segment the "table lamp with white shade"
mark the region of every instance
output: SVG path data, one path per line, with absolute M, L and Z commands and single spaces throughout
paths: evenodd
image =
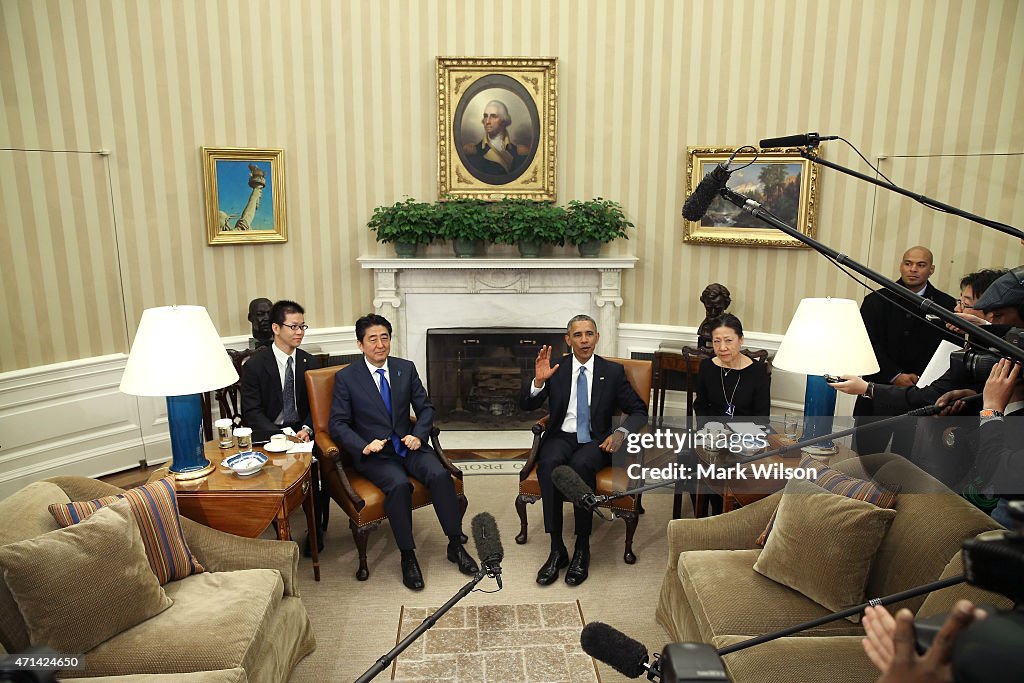
M 837 392 L 824 379 L 824 375 L 868 375 L 878 372 L 879 366 L 856 302 L 848 299 L 830 298 L 807 298 L 800 301 L 773 362 L 773 367 L 787 371 L 807 375 L 804 409 L 804 431 L 801 438 L 805 440 L 831 433 Z M 835 453 L 835 448 L 830 440 L 802 449 L 809 453 L 819 455 Z
M 139 396 L 165 396 L 172 451 L 171 473 L 178 479 L 198 478 L 212 472 L 214 467 L 205 456 L 202 429 L 202 393 L 222 388 L 237 381 L 238 374 L 206 309 L 200 306 L 168 306 L 144 310 L 120 385 L 121 392 Z

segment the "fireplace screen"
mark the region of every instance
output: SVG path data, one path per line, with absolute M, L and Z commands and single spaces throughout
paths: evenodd
M 427 366 L 429 393 L 436 412 L 434 420 L 439 427 L 450 430 L 510 430 L 529 429 L 547 410 L 527 412 L 519 409 L 520 393 L 524 384 L 533 378 L 535 361 L 540 345 L 551 345 L 553 358 L 568 353 L 564 329 L 506 328 L 491 328 L 481 329 L 456 328 L 427 330 Z

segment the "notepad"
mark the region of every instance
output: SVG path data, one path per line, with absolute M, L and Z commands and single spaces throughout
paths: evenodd
M 765 430 L 763 426 L 752 422 L 731 422 L 726 424 L 732 432 L 738 434 L 761 435 L 765 434 Z

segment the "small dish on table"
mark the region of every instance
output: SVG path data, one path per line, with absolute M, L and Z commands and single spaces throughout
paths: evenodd
M 253 451 L 244 451 L 236 454 L 224 459 L 223 465 L 234 471 L 238 476 L 250 476 L 259 472 L 268 459 L 266 455 L 262 453 Z

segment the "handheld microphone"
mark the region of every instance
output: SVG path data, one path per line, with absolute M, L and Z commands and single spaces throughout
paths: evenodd
M 815 132 L 808 133 L 770 138 L 760 140 L 759 144 L 760 148 L 792 147 L 793 146 L 817 146 L 820 142 L 839 139 L 839 136 L 821 136 Z
M 630 678 L 639 678 L 654 668 L 649 663 L 648 651 L 645 646 L 614 628 L 602 622 L 593 622 L 586 625 L 581 632 L 580 643 L 583 650 L 589 655 L 608 665 L 621 674 Z
M 682 216 L 689 221 L 699 221 L 707 212 L 711 204 L 728 181 L 731 175 L 728 162 L 724 164 L 719 164 L 703 178 L 693 192 L 685 201 L 682 208 Z
M 483 512 L 474 516 L 471 523 L 473 539 L 484 572 L 497 581 L 498 589 L 502 589 L 501 564 L 504 554 L 495 518 L 489 513 Z
M 576 506 L 591 512 L 596 511 L 600 516 L 604 517 L 599 510 L 596 510 L 599 501 L 593 490 L 587 485 L 573 469 L 566 465 L 560 465 L 553 470 L 551 477 L 555 486 L 562 494 L 566 498 Z

